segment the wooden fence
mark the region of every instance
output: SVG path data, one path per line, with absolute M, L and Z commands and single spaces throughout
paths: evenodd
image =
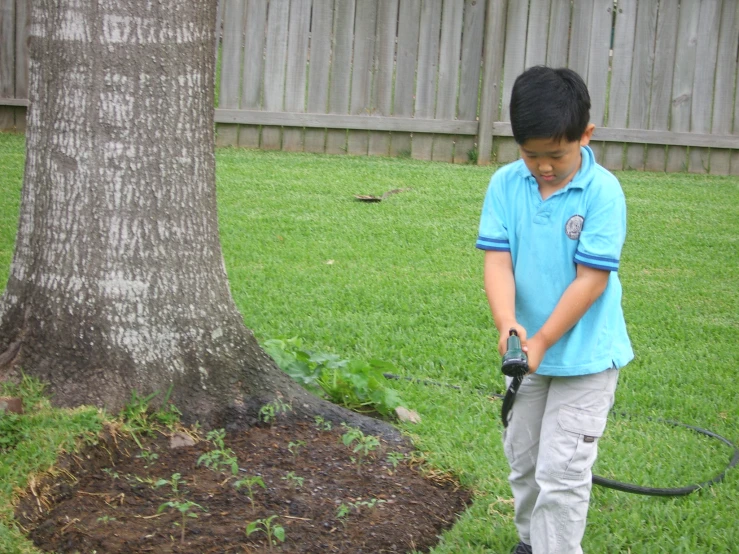
M 508 120 L 508 103 L 514 78 L 525 68 L 538 64 L 572 67 L 586 79 L 592 98 L 591 120 L 597 125 L 593 146 L 600 161 L 608 168 L 727 174 L 739 174 L 739 104 L 737 93 L 739 66 L 739 0 L 220 0 L 218 13 L 220 29 L 219 97 L 216 115 L 219 145 L 339 154 L 403 156 L 458 163 L 514 160 L 518 156 Z M 11 120 L 20 128 L 26 80 L 22 67 L 26 50 L 27 0 L 0 0 L 0 128 Z

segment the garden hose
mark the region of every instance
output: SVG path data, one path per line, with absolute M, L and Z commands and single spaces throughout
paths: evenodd
M 651 421 L 688 429 L 697 433 L 720 441 L 734 450 L 727 466 L 718 474 L 712 478 L 701 482 L 680 487 L 672 487 L 666 488 L 641 486 L 609 479 L 593 474 L 592 479 L 593 484 L 627 493 L 651 496 L 684 496 L 699 490 L 707 488 L 722 481 L 729 470 L 739 464 L 739 447 L 728 439 L 714 432 L 698 427 L 667 420 L 647 418 Z M 501 413 L 504 427 L 507 423 L 508 414 L 513 403 L 518 387 L 514 385 L 518 380 L 519 387 L 523 377 L 512 376 L 513 380 L 505 396 L 495 393 L 489 396 L 503 399 L 504 403 Z M 437 386 L 461 390 L 461 387 L 429 380 L 421 380 L 408 377 L 402 377 L 386 372 L 383 376 L 388 379 L 397 380 L 403 379 L 428 386 Z M 515 386 L 515 390 L 511 389 Z

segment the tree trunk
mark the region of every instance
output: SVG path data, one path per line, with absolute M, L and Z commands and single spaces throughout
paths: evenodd
M 216 2 L 212 0 L 79 0 L 75 2 L 33 0 L 27 152 L 18 236 L 9 281 L 0 303 L 0 377 L 17 378 L 21 371 L 48 383 L 57 406 L 92 404 L 117 412 L 132 394 L 166 393 L 172 385 L 172 400 L 190 421 L 197 420 L 206 427 L 252 423 L 260 406 L 278 395 L 298 414 L 320 413 L 333 419 L 350 420 L 356 416 L 313 397 L 291 381 L 260 348 L 231 299 L 219 240 L 216 205 L 214 142 L 214 31 Z

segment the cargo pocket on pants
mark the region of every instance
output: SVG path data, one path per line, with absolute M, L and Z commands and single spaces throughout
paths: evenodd
M 602 435 L 606 426 L 607 418 L 596 415 L 567 406 L 562 406 L 559 411 L 557 428 L 551 444 L 549 466 L 549 474 L 564 479 L 579 480 L 583 479 L 592 467 L 597 456 L 597 442 Z

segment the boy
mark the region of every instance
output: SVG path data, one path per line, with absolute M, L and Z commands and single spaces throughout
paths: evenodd
M 613 403 L 619 370 L 634 357 L 620 306 L 622 291 L 617 272 L 626 229 L 625 197 L 616 178 L 596 163 L 589 143 L 595 126 L 589 122 L 590 97 L 584 81 L 572 70 L 536 66 L 522 73 L 514 83 L 509 111 L 514 137 L 520 148 L 521 159 L 499 169 L 492 177 L 483 206 L 477 247 L 485 251 L 484 283 L 493 318 L 500 335 L 499 352 L 504 355 L 509 329 L 516 329 L 528 358 L 529 372 L 520 387 L 503 438 L 515 508 L 515 521 L 520 541 L 511 552 L 518 554 L 581 554 L 591 487 L 591 470 L 597 455 L 597 443 L 605 428 L 607 415 Z

